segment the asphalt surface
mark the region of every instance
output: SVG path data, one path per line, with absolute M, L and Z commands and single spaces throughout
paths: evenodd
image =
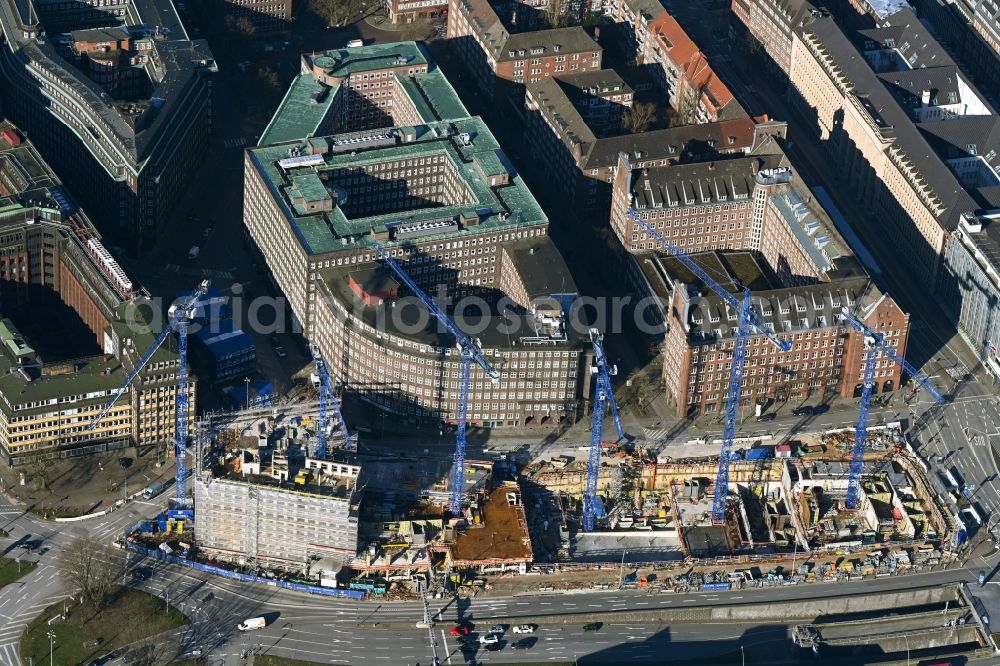
M 668 647 L 672 657 L 723 655 L 743 646 L 748 657 L 792 653 L 786 625 L 781 623 L 661 625 L 657 624 L 605 624 L 598 632 L 584 632 L 583 625 L 546 623 L 543 616 L 570 614 L 745 604 L 785 599 L 804 599 L 855 594 L 976 580 L 976 566 L 959 568 L 854 583 L 820 584 L 716 593 L 673 594 L 626 590 L 525 596 L 432 600 L 431 612 L 439 618 L 433 631 L 443 663 L 571 659 L 590 654 L 609 659 L 653 658 Z M 430 663 L 428 632 L 415 626 L 422 617 L 422 605 L 414 602 L 355 601 L 313 597 L 261 585 L 248 585 L 132 554 L 129 563 L 138 574 L 131 583 L 168 601 L 190 617 L 192 626 L 166 639 L 181 653 L 200 648 L 213 664 L 239 664 L 242 651 L 258 649 L 270 654 L 330 663 Z M 16 648 L 20 634 L 31 619 L 48 606 L 65 597 L 68 591 L 59 579 L 56 563 L 59 551 L 74 538 L 86 534 L 111 539 L 139 519 L 153 515 L 160 509 L 155 503 L 134 503 L 105 517 L 81 523 L 55 525 L 36 520 L 7 502 L 0 503 L 0 515 L 11 537 L 0 542 L 11 558 L 21 552 L 16 544 L 31 540 L 38 547 L 20 556 L 39 563 L 38 570 L 0 591 L 0 664 L 20 666 Z M 471 623 L 478 634 L 496 619 L 516 624 L 518 616 L 538 618 L 540 626 L 529 649 L 514 650 L 511 644 L 523 637 L 506 634 L 500 651 L 489 651 L 477 645 L 463 648 L 447 631 L 457 621 Z M 268 625 L 264 630 L 242 633 L 235 627 L 241 620 L 257 616 L 267 617 Z

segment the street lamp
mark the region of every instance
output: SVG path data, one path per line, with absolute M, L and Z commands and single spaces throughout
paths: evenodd
M 48 631 L 47 636 L 50 641 L 50 666 L 53 666 L 53 653 L 55 633 L 52 631 Z
M 624 562 L 627 551 L 626 549 L 623 549 L 622 559 L 621 560 L 619 580 L 618 589 L 621 589 L 623 584 L 623 580 Z
M 246 409 L 249 410 L 249 392 L 250 378 L 245 376 L 244 380 L 246 389 Z

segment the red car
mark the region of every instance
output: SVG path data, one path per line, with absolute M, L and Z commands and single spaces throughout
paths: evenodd
M 470 630 L 468 626 L 458 625 L 450 629 L 450 634 L 453 636 L 465 636 L 469 634 Z

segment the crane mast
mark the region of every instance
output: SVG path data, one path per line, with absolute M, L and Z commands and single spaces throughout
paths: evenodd
M 893 347 L 886 342 L 884 334 L 874 331 L 845 307 L 841 312 L 843 320 L 849 325 L 864 335 L 865 347 L 865 359 L 861 400 L 852 451 L 847 494 L 845 506 L 849 511 L 859 509 L 860 501 L 861 479 L 867 440 L 867 429 L 871 400 L 874 390 L 874 378 L 877 357 L 882 353 L 897 364 L 934 397 L 937 402 L 943 402 L 944 398 L 926 376 L 900 356 Z
M 597 377 L 595 390 L 585 492 L 583 500 L 583 531 L 588 532 L 593 531 L 596 519 L 603 516 L 603 506 L 600 502 L 597 495 L 603 434 L 607 410 L 610 407 L 619 438 L 624 438 L 624 433 L 619 416 L 610 379 L 613 369 L 609 369 L 601 335 L 597 329 L 591 329 L 590 334 Z
M 749 290 L 744 290 L 743 299 L 738 299 L 715 280 L 685 252 L 673 244 L 658 230 L 643 219 L 638 211 L 628 208 L 625 214 L 637 224 L 666 251 L 676 258 L 718 296 L 733 311 L 738 313 L 738 323 L 734 341 L 732 369 L 728 390 L 723 440 L 713 499 L 712 521 L 718 523 L 725 521 L 730 460 L 732 453 L 738 417 L 746 357 L 750 334 L 762 335 L 783 352 L 790 350 L 792 345 L 790 341 L 782 340 L 772 330 L 762 323 L 752 307 Z
M 382 244 L 376 241 L 371 241 L 371 246 L 377 258 L 385 263 L 435 317 L 440 324 L 455 338 L 461 353 L 459 390 L 457 412 L 457 426 L 450 503 L 451 514 L 457 515 L 461 513 L 464 490 L 467 412 L 471 388 L 471 367 L 473 363 L 479 366 L 494 384 L 499 381 L 499 374 L 486 358 L 478 344 L 464 334 L 448 316 L 412 279 Z
M 178 337 L 178 366 L 175 403 L 175 435 L 174 439 L 176 466 L 174 503 L 181 508 L 186 502 L 186 485 L 187 475 L 186 456 L 189 408 L 187 350 L 189 324 L 194 318 L 197 301 L 209 290 L 210 282 L 205 280 L 192 292 L 170 307 L 167 324 L 143 354 L 126 377 L 122 385 L 112 393 L 111 397 L 87 427 L 88 431 L 93 430 L 113 407 L 171 333 L 176 333 Z

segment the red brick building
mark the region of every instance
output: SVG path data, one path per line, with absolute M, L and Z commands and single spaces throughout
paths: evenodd
M 722 283 L 732 285 L 732 292 L 739 296 L 739 285 L 754 285 L 754 305 L 762 322 L 792 344 L 792 348 L 784 353 L 762 335 L 750 336 L 743 389 L 745 403 L 763 397 L 792 402 L 830 395 L 860 396 L 865 353 L 863 336 L 837 316 L 843 306 L 854 310 L 867 325 L 883 334 L 900 355 L 905 355 L 909 318 L 889 296 L 881 292 L 851 259 L 843 261 L 844 274 L 829 282 L 788 288 L 776 288 L 751 253 L 709 253 L 695 255 L 695 259 Z M 676 407 L 678 417 L 724 412 L 731 370 L 736 314 L 674 258 L 653 258 L 656 268 L 673 281 L 667 313 L 667 331 L 663 347 L 663 378 L 667 395 Z M 888 358 L 877 360 L 875 392 L 892 391 L 900 387 L 901 368 Z
M 629 254 L 624 267 L 632 291 L 653 303 L 644 310 L 646 322 L 663 326 L 663 380 L 679 417 L 721 411 L 726 400 L 737 314 L 720 298 L 626 214 L 629 209 L 699 263 L 721 285 L 738 297 L 744 288 L 751 288 L 758 317 L 772 332 L 793 342 L 792 349 L 784 353 L 760 334 L 751 338 L 743 394 L 746 400 L 763 397 L 796 401 L 833 394 L 848 397 L 859 393 L 864 359 L 863 337 L 841 321 L 841 308 L 848 307 L 904 355 L 908 332 L 908 315 L 874 284 L 775 143 L 759 145 L 755 154 L 673 166 L 639 168 L 621 154 L 614 185 L 611 226 Z M 889 360 L 878 360 L 876 392 L 898 389 L 901 377 L 899 367 Z
M 449 5 L 447 36 L 452 40 L 462 61 L 484 93 L 490 97 L 497 95 L 514 100 L 519 109 L 525 85 L 562 74 L 582 73 L 601 69 L 602 49 L 584 29 L 577 26 L 511 34 L 487 0 L 450 0 Z
M 524 103 L 528 113 L 526 139 L 536 160 L 544 164 L 549 182 L 568 200 L 579 201 L 582 209 L 604 218 L 609 210 L 613 177 L 617 167 L 619 154 L 626 153 L 635 167 L 655 167 L 727 156 L 746 154 L 772 137 L 785 135 L 788 125 L 762 117 L 755 120 L 745 116 L 732 120 L 654 130 L 638 134 L 605 135 L 583 116 L 590 109 L 573 99 L 554 78 L 527 84 Z

